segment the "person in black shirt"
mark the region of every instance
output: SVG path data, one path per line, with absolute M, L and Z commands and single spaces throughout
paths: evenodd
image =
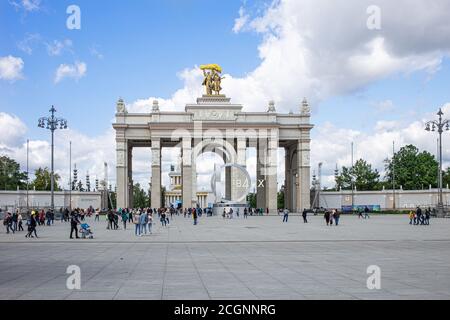
M 73 212 L 71 216 L 71 224 L 70 239 L 73 239 L 73 231 L 75 231 L 75 235 L 77 239 L 79 238 L 78 233 L 77 225 L 81 223 L 80 222 L 78 218 L 78 214 L 75 212 Z

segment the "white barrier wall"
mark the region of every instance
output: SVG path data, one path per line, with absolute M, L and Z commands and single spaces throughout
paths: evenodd
M 58 209 L 62 207 L 69 207 L 70 199 L 72 203 L 72 208 L 79 208 L 86 209 L 90 207 L 97 208 L 101 207 L 101 192 L 84 192 L 72 191 L 70 196 L 69 191 L 63 191 L 61 192 L 54 192 L 54 198 L 55 208 Z M 0 208 L 10 210 L 17 207 L 26 208 L 27 206 L 27 194 L 26 190 L 19 190 L 17 191 L 0 191 Z M 50 207 L 51 199 L 51 193 L 48 191 L 38 191 L 30 190 L 28 193 L 28 205 L 32 208 L 37 208 Z
M 353 194 L 353 201 L 354 205 L 379 205 L 382 210 L 386 210 L 393 209 L 394 202 L 393 200 L 395 195 L 395 209 L 412 209 L 418 206 L 425 207 L 429 206 L 432 207 L 437 205 L 438 201 L 438 189 L 429 189 L 427 190 L 395 190 L 395 194 L 392 190 L 372 191 L 355 191 Z M 319 201 L 320 207 L 329 208 L 340 208 L 343 206 L 352 206 L 352 192 L 347 190 L 335 192 L 321 191 Z M 450 189 L 443 189 L 443 201 L 444 205 L 450 205 Z

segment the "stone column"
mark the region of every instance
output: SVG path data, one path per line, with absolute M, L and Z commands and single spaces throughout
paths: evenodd
M 284 194 L 284 207 L 291 211 L 293 210 L 292 205 L 292 194 L 291 196 L 292 190 L 292 183 L 291 176 L 292 172 L 291 167 L 291 160 L 290 162 L 291 154 L 291 150 L 289 147 L 285 147 L 285 173 Z
M 296 192 L 296 208 L 297 212 L 302 212 L 304 208 L 309 209 L 310 207 L 310 142 L 309 138 L 299 140 L 297 144 L 297 183 L 298 184 Z
M 117 158 L 116 169 L 117 201 L 117 208 L 126 208 L 128 203 L 128 170 L 127 166 L 128 158 L 128 145 L 127 140 L 123 137 L 116 137 L 116 154 Z M 108 188 L 108 186 L 105 187 Z
M 151 142 L 152 162 L 151 169 L 152 173 L 151 194 L 151 206 L 154 208 L 159 208 L 162 206 L 161 201 L 161 144 L 159 138 L 154 138 Z
M 266 205 L 266 198 L 265 187 L 266 183 L 264 173 L 264 165 L 266 162 L 267 143 L 267 139 L 263 138 L 259 138 L 257 144 L 256 175 L 256 204 L 257 208 L 263 208 L 265 211 Z
M 232 168 L 231 173 L 231 195 L 233 201 L 237 201 L 248 190 L 248 185 L 252 183 L 250 181 L 246 181 L 246 177 L 245 173 L 241 170 L 236 168 Z M 237 138 L 235 143 L 236 157 L 236 164 L 246 168 L 246 154 L 247 142 L 245 138 Z M 246 197 L 239 203 L 246 204 Z
M 129 208 L 133 208 L 133 187 L 132 170 L 132 155 L 133 147 L 129 145 L 128 146 L 128 192 L 128 196 L 127 205 Z
M 270 213 L 277 213 L 277 196 L 278 192 L 277 183 L 278 150 L 279 140 L 278 133 L 278 129 L 272 129 L 271 133 L 268 139 L 267 150 L 267 159 L 265 166 L 265 175 L 266 183 L 265 187 L 266 197 L 266 208 L 268 208 Z
M 192 144 L 190 136 L 182 139 L 182 178 L 183 182 L 182 187 L 182 204 L 184 208 L 188 208 L 192 206 Z

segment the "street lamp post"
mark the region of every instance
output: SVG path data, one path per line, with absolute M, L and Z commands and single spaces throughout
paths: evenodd
M 442 117 L 444 114 L 440 108 L 438 114 L 438 119 L 436 122 L 435 120 L 429 121 L 426 124 L 425 130 L 429 132 L 433 132 L 437 131 L 439 135 L 439 167 L 438 186 L 439 190 L 438 196 L 437 215 L 443 217 L 444 215 L 443 197 L 442 190 L 442 134 L 444 130 L 449 131 L 450 129 L 450 120 L 442 119 Z
M 60 129 L 67 129 L 67 120 L 60 118 L 55 117 L 56 110 L 53 105 L 49 111 L 52 115 L 49 117 L 43 117 L 39 118 L 38 123 L 38 127 L 47 129 L 51 131 L 51 209 L 54 213 L 54 131 L 59 128 Z

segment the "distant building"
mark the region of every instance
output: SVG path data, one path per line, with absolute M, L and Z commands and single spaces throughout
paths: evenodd
M 168 189 L 165 193 L 165 206 L 168 207 L 172 206 L 176 207 L 182 203 L 182 181 L 181 166 L 179 162 L 177 168 L 173 164 L 169 173 L 170 180 L 170 184 Z M 196 194 L 197 205 L 202 208 L 206 208 L 214 203 L 214 196 L 210 190 L 198 190 Z

